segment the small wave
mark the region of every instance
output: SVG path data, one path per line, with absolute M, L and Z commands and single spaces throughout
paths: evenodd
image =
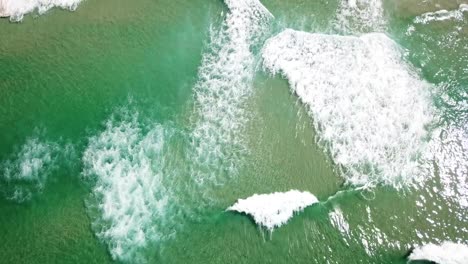
M 31 13 L 36 11 L 40 14 L 43 14 L 49 10 L 56 7 L 67 10 L 74 11 L 82 0 L 0 0 L 0 17 L 9 17 L 11 21 L 16 22 L 20 22 L 26 14 Z
M 301 192 L 296 190 L 292 190 L 284 193 L 278 192 L 267 194 L 256 194 L 245 199 L 240 199 L 232 206 L 226 209 L 229 211 L 236 211 L 240 213 L 244 213 L 250 215 L 258 225 L 266 228 L 270 231 L 287 223 L 290 218 L 292 218 L 295 212 L 299 212 L 311 205 L 318 203 L 317 197 L 308 192 Z
M 461 4 L 457 10 L 450 10 L 452 11 L 445 10 L 441 10 L 433 12 L 428 12 L 416 17 L 414 20 L 414 23 L 419 24 L 427 24 L 432 22 L 436 22 L 450 20 L 455 20 L 462 21 L 464 18 L 464 13 L 468 11 L 468 5 L 466 4 Z
M 278 35 L 268 40 L 262 52 L 265 67 L 274 74 L 280 72 L 288 79 L 291 88 L 308 107 L 315 127 L 318 132 L 318 142 L 329 152 L 339 171 L 351 185 L 366 185 L 370 183 L 383 184 L 399 187 L 411 182 L 419 172 L 419 158 L 425 148 L 428 134 L 426 126 L 432 122 L 433 109 L 429 92 L 431 86 L 419 78 L 403 60 L 400 50 L 396 43 L 383 34 L 375 33 L 354 37 L 305 33 L 291 30 L 286 30 Z

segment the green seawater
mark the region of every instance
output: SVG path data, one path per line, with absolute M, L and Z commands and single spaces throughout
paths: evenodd
M 433 162 L 424 183 L 402 190 L 380 185 L 369 191 L 353 191 L 339 172 L 332 158 L 317 141 L 316 132 L 306 108 L 291 91 L 287 81 L 280 75 L 272 75 L 262 68 L 260 54 L 263 42 L 286 28 L 312 32 L 342 34 L 359 34 L 374 31 L 364 27 L 348 31 L 333 24 L 341 1 L 267 0 L 260 1 L 274 16 L 252 48 L 255 59 L 249 93 L 240 107 L 245 114 L 240 139 L 246 151 L 237 149 L 237 136 L 232 140 L 233 150 L 217 142 L 228 150 L 222 157 L 234 157 L 235 169 L 215 171 L 223 180 L 197 183 L 189 175 L 196 166 L 191 148 L 191 132 L 198 121 L 197 100 L 194 89 L 200 80 L 200 66 L 211 45 L 210 38 L 223 28 L 223 22 L 229 10 L 221 0 L 136 0 L 88 0 L 81 3 L 75 12 L 54 9 L 41 16 L 29 15 L 20 23 L 11 23 L 6 19 L 0 19 L 0 132 L 0 207 L 0 263 L 141 263 L 156 263 L 406 263 L 405 256 L 412 245 L 443 241 L 468 242 L 468 125 L 468 13 L 462 19 L 415 25 L 414 18 L 422 13 L 437 10 L 403 1 L 383 3 L 385 24 L 384 32 L 401 46 L 404 60 L 419 77 L 433 86 L 431 101 L 436 110 L 435 138 L 446 139 L 453 130 L 459 131 L 449 154 Z M 158 124 L 171 136 L 164 137 L 164 170 L 152 163 L 152 170 L 162 174 L 162 183 L 172 199 L 163 216 L 151 215 L 157 222 L 148 225 L 161 229 L 161 237 L 138 249 L 142 258 L 122 260 L 111 256 L 112 241 L 100 237 L 95 223 L 111 226 L 116 223 L 102 221 L 99 212 L 92 209 L 101 199 L 93 196 L 95 180 L 86 176 L 84 155 L 93 140 L 107 130 L 106 123 L 115 118 L 114 127 L 134 117 L 140 129 L 139 142 Z M 256 194 L 291 190 L 309 191 L 323 202 L 307 208 L 272 233 L 259 227 L 248 216 L 224 211 L 239 199 Z M 6 179 L 6 163 L 15 165 L 29 141 L 37 152 L 40 141 L 51 154 L 50 162 L 43 162 L 38 172 L 42 184 Z M 330 218 L 341 214 L 346 224 L 339 227 Z M 23 190 L 24 199 L 11 198 L 17 189 Z M 144 164 L 135 157 L 129 154 L 131 164 Z M 208 176 L 211 166 L 198 169 Z M 443 166 L 449 166 L 447 175 L 442 175 Z M 124 133 L 113 140 L 125 140 Z

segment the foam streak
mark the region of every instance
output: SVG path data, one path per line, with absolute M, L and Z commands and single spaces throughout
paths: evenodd
M 220 31 L 212 30 L 209 50 L 203 57 L 202 64 L 199 69 L 199 82 L 194 86 L 195 98 L 195 125 L 192 135 L 192 143 L 194 163 L 198 165 L 198 168 L 193 168 L 192 174 L 197 183 L 202 183 L 206 181 L 220 183 L 222 175 L 228 177 L 237 171 L 240 158 L 246 151 L 240 135 L 248 118 L 245 108 L 246 99 L 250 96 L 255 64 L 255 59 L 251 49 L 254 44 L 258 42 L 259 37 L 264 30 L 267 22 L 271 15 L 258 0 L 226 0 L 229 11 Z

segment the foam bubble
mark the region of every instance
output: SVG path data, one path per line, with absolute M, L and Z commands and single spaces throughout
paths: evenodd
M 367 34 L 359 37 L 313 34 L 290 30 L 286 30 L 278 35 L 268 40 L 262 52 L 265 67 L 274 74 L 280 72 L 288 79 L 291 88 L 308 107 L 318 134 L 318 141 L 330 154 L 337 166 L 336 167 L 351 185 L 367 185 L 371 183 L 380 183 L 399 187 L 411 182 L 418 173 L 419 165 L 419 157 L 425 147 L 425 138 L 428 134 L 424 127 L 432 121 L 432 106 L 429 93 L 430 85 L 420 79 L 403 60 L 399 46 L 385 35 L 378 33 Z
M 408 258 L 410 261 L 423 260 L 434 262 L 440 264 L 464 264 L 468 263 L 468 245 L 464 244 L 459 244 L 447 241 L 445 241 L 439 245 L 433 244 L 428 244 L 415 248 Z
M 55 7 L 66 9 L 72 11 L 76 10 L 77 6 L 83 0 L 0 0 L 0 17 L 9 17 L 11 21 L 15 22 L 19 22 L 23 19 L 24 15 L 33 12 L 37 10 L 38 14 L 43 14 L 49 10 Z
M 6 198 L 18 202 L 22 202 L 30 200 L 35 193 L 39 193 L 44 187 L 48 177 L 56 166 L 57 156 L 59 149 L 58 144 L 47 141 L 42 141 L 37 137 L 32 137 L 27 139 L 20 149 L 12 158 L 0 163 L 0 171 L 3 176 L 1 180 L 4 183 L 1 188 L 4 193 Z
M 192 143 L 194 164 L 199 167 L 193 167 L 192 175 L 199 184 L 207 181 L 221 184 L 222 179 L 236 173 L 240 163 L 241 158 L 247 151 L 241 135 L 248 117 L 245 107 L 245 103 L 251 92 L 251 85 L 254 74 L 255 60 L 252 50 L 253 45 L 257 44 L 262 33 L 266 28 L 267 22 L 271 15 L 258 0 L 227 0 L 226 3 L 229 9 L 223 24 L 219 30 L 211 30 L 210 37 L 209 50 L 204 54 L 198 75 L 199 80 L 194 88 L 195 98 L 195 113 L 192 119 L 195 123 L 192 135 Z
M 163 184 L 164 152 L 168 132 L 160 125 L 156 125 L 145 134 L 138 123 L 136 115 L 124 117 L 120 122 L 113 117 L 107 122 L 105 131 L 90 139 L 89 144 L 83 155 L 84 168 L 83 175 L 94 182 L 93 193 L 87 204 L 89 212 L 93 219 L 93 227 L 98 237 L 104 240 L 107 244 L 113 259 L 123 261 L 146 262 L 146 256 L 141 251 L 149 245 L 167 238 L 174 232 L 173 227 L 163 227 L 167 220 L 166 214 L 171 202 L 171 194 Z
M 287 223 L 290 218 L 292 218 L 295 212 L 299 212 L 311 205 L 318 203 L 317 197 L 308 192 L 301 192 L 297 190 L 293 190 L 286 192 L 277 192 L 269 194 L 256 194 L 245 199 L 240 199 L 232 206 L 227 209 L 229 211 L 236 211 L 240 213 L 244 213 L 252 216 L 254 220 L 258 225 L 266 228 L 270 231 Z
M 462 21 L 464 18 L 464 12 L 468 12 L 468 5 L 466 4 L 461 4 L 458 9 L 454 10 L 446 11 L 448 10 L 441 10 L 433 12 L 428 12 L 416 17 L 414 20 L 414 23 L 419 24 L 427 24 L 432 22 L 436 22 L 448 20 L 455 20 Z

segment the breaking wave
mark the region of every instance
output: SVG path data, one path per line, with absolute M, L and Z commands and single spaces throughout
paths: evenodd
M 264 6 L 257 0 L 225 0 L 229 11 L 224 22 L 219 30 L 212 29 L 210 33 L 209 50 L 204 54 L 198 76 L 199 80 L 194 88 L 195 98 L 195 114 L 192 119 L 195 124 L 192 133 L 192 158 L 195 165 L 191 173 L 196 182 L 200 184 L 207 182 L 218 184 L 238 171 L 241 158 L 247 151 L 241 135 L 248 118 L 245 104 L 251 93 L 251 87 L 256 61 L 252 48 L 260 40 L 262 33 L 266 30 L 268 21 L 272 16 Z
M 307 207 L 319 202 L 315 196 L 308 192 L 302 192 L 295 190 L 291 190 L 283 193 L 277 192 L 269 194 L 256 194 L 245 199 L 240 199 L 233 205 L 226 210 L 229 211 L 236 211 L 240 213 L 244 213 L 250 215 L 258 225 L 266 228 L 270 231 L 285 224 L 293 217 L 295 213 L 302 211 Z
M 268 40 L 262 52 L 265 67 L 275 74 L 281 72 L 289 81 L 291 88 L 308 107 L 318 136 L 318 141 L 329 153 L 341 173 L 349 184 L 356 185 L 383 184 L 399 187 L 411 182 L 418 173 L 420 155 L 424 151 L 428 134 L 426 126 L 432 122 L 433 111 L 429 91 L 431 86 L 420 79 L 409 66 L 405 64 L 398 45 L 383 34 L 374 33 L 356 37 L 317 34 L 313 34 L 291 30 L 286 30 L 278 35 Z
M 459 244 L 451 242 L 445 241 L 439 245 L 433 244 L 428 244 L 415 248 L 408 258 L 408 259 L 413 261 L 420 260 L 424 260 L 429 261 L 440 264 L 461 264 L 468 263 L 468 245 L 463 244 Z
M 244 107 L 250 92 L 256 60 L 252 48 L 258 42 L 271 14 L 256 0 L 244 0 L 240 1 L 226 1 L 229 11 L 221 27 L 217 30 L 211 29 L 208 50 L 203 56 L 198 75 L 198 81 L 194 88 L 195 100 L 194 113 L 191 117 L 193 127 L 189 135 L 188 146 L 184 144 L 180 162 L 175 156 L 178 149 L 168 148 L 167 144 L 174 132 L 165 126 L 155 125 L 149 128 L 140 126 L 138 116 L 126 112 L 114 116 L 107 121 L 105 131 L 91 138 L 83 157 L 84 169 L 83 174 L 93 185 L 92 195 L 87 202 L 88 211 L 93 221 L 93 228 L 98 237 L 107 244 L 113 259 L 126 262 L 145 262 L 151 259 L 147 250 L 157 248 L 161 243 L 174 236 L 186 216 L 196 218 L 197 211 L 204 206 L 203 201 L 204 197 L 209 195 L 209 188 L 202 183 L 222 184 L 223 180 L 237 171 L 242 155 L 246 153 L 241 136 L 243 128 L 248 117 Z M 197 198 L 197 209 L 190 205 Z
M 77 7 L 82 0 L 0 0 L 0 17 L 9 17 L 11 21 L 16 22 L 20 22 L 26 14 L 31 13 L 37 11 L 40 15 L 55 7 L 72 11 L 76 10 Z

